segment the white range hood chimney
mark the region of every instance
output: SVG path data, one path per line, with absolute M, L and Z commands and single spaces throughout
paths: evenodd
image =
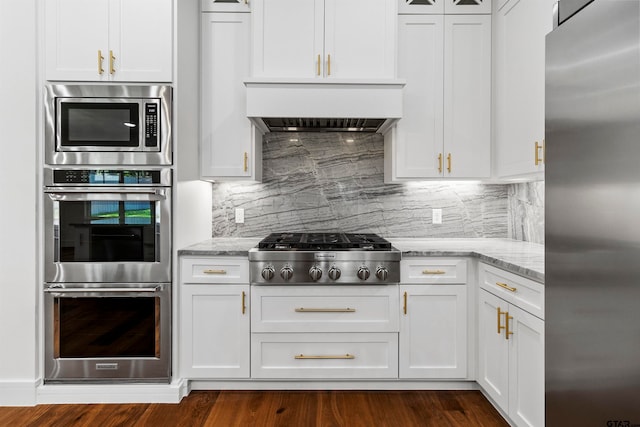
M 247 116 L 264 132 L 277 131 L 363 131 L 383 133 L 402 117 L 402 96 L 405 80 L 395 79 L 362 80 L 316 79 L 305 79 L 293 81 L 282 79 L 253 78 L 245 80 L 247 99 Z

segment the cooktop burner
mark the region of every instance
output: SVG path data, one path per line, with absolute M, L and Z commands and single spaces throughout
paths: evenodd
M 275 233 L 271 234 L 258 243 L 258 248 L 264 250 L 369 250 L 391 250 L 391 243 L 375 234 L 363 233 L 342 233 L 334 232 L 332 233 Z

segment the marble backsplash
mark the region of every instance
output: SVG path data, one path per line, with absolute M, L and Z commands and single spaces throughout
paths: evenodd
M 514 184 L 508 185 L 508 209 L 509 227 L 508 234 L 510 238 L 542 244 L 544 244 L 544 199 L 545 185 L 544 181 L 531 182 Z
M 507 238 L 511 229 L 524 237 L 529 237 L 528 227 L 520 226 L 509 219 L 510 186 L 472 183 L 419 182 L 393 185 L 383 184 L 383 140 L 381 135 L 360 133 L 271 133 L 265 135 L 263 146 L 263 183 L 219 182 L 213 183 L 213 237 L 231 237 L 264 236 L 272 232 L 331 231 L 378 233 L 386 237 L 490 237 Z M 432 224 L 432 211 L 435 207 L 443 210 L 443 224 Z M 236 224 L 234 218 L 236 208 L 245 208 L 245 224 Z M 527 191 L 514 189 L 514 195 Z

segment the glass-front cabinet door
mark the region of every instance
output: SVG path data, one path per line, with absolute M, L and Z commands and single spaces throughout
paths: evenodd
M 251 0 L 201 0 L 201 5 L 202 11 L 207 12 L 250 12 L 251 8 Z

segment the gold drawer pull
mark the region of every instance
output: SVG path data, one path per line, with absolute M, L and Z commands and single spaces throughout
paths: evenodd
M 496 285 L 507 290 L 512 292 L 516 292 L 517 288 L 513 287 L 510 286 L 505 283 L 497 282 L 496 281 Z
M 205 274 L 218 274 L 222 275 L 227 274 L 227 271 L 223 269 L 209 269 L 202 272 Z
M 301 307 L 299 308 L 295 308 L 295 312 L 308 313 L 336 313 L 347 312 L 349 313 L 356 312 L 356 309 L 352 308 L 305 308 Z
M 500 334 L 500 333 L 504 328 L 505 330 L 505 326 L 502 326 L 500 320 L 501 315 L 506 314 L 508 313 L 501 311 L 501 309 L 499 306 L 497 309 L 497 333 Z
M 242 314 L 244 315 L 246 312 L 246 294 L 243 290 L 242 292 Z
M 443 161 L 442 153 L 439 153 L 438 158 L 438 172 L 441 173 L 442 173 L 442 166 L 443 164 L 442 159 Z
M 442 270 L 423 270 L 422 273 L 424 275 L 439 275 L 446 274 L 446 272 Z
M 311 359 L 355 359 L 355 356 L 350 354 L 340 355 L 310 355 L 298 354 L 300 355 L 295 355 L 294 358 L 299 360 L 302 359 L 308 360 Z
M 513 317 L 508 315 L 510 314 L 508 312 L 504 312 L 506 320 L 505 325 L 505 337 L 508 341 L 510 335 L 511 335 L 515 334 L 511 331 L 510 330 L 509 324 L 509 320 L 513 320 Z

